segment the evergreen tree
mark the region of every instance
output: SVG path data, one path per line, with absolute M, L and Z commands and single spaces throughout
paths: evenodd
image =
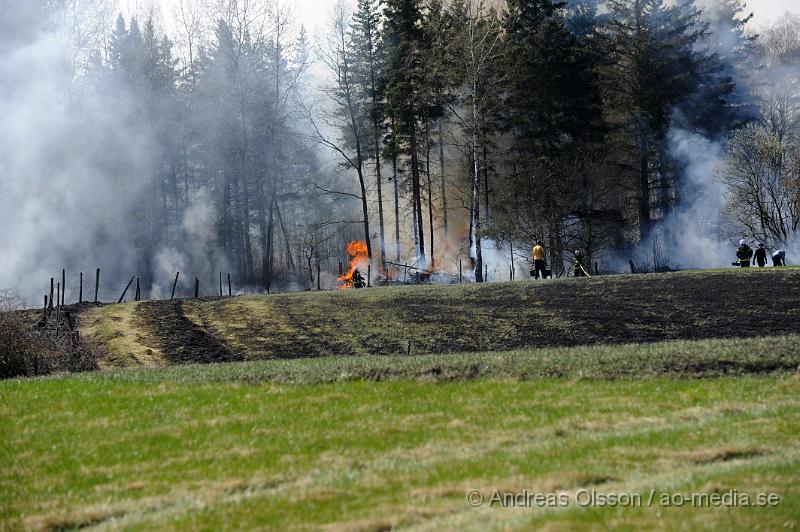
M 425 94 L 424 83 L 425 78 L 423 57 L 430 50 L 422 25 L 423 21 L 422 4 L 419 0 L 384 0 L 384 17 L 383 37 L 386 53 L 385 87 L 386 103 L 386 113 L 392 119 L 394 126 L 389 133 L 393 137 L 392 142 L 409 160 L 408 164 L 411 177 L 411 198 L 414 221 L 414 229 L 417 257 L 422 264 L 427 264 L 422 211 L 419 151 L 420 147 L 420 124 L 426 103 L 420 97 Z
M 639 236 L 642 240 L 648 235 L 655 216 L 653 206 L 666 209 L 671 203 L 670 191 L 673 185 L 669 181 L 672 173 L 668 167 L 666 143 L 675 108 L 695 93 L 707 57 L 696 50 L 696 45 L 706 32 L 706 27 L 690 1 L 681 1 L 675 6 L 665 6 L 661 0 L 610 0 L 613 17 L 602 29 L 602 48 L 605 61 L 602 67 L 603 87 L 607 104 L 606 117 L 614 128 L 619 164 L 633 174 L 637 192 Z
M 601 129 L 600 116 L 601 103 L 589 55 L 567 28 L 556 10 L 564 5 L 545 0 L 512 0 L 505 22 L 506 36 L 505 50 L 508 73 L 507 126 L 513 132 L 518 153 L 524 158 L 526 152 L 535 157 L 568 142 L 595 134 Z
M 511 142 L 508 165 L 510 169 L 502 184 L 504 200 L 500 206 L 495 232 L 506 235 L 518 235 L 527 242 L 548 237 L 551 242 L 550 249 L 560 256 L 561 241 L 565 220 L 578 216 L 576 207 L 569 198 L 576 196 L 576 190 L 585 179 L 587 168 L 592 162 L 577 167 L 572 163 L 577 154 L 594 151 L 584 146 L 604 140 L 605 127 L 602 117 L 602 101 L 593 57 L 588 48 L 589 38 L 578 36 L 569 29 L 561 11 L 564 4 L 543 0 L 514 0 L 504 22 L 506 30 L 505 64 L 509 76 L 505 126 L 511 137 Z

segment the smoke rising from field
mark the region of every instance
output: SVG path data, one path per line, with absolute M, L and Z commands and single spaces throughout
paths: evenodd
M 60 277 L 61 268 L 67 268 L 67 301 L 77 300 L 78 272 L 84 271 L 88 283 L 96 267 L 102 268 L 101 291 L 109 299 L 111 290 L 131 275 L 142 275 L 152 267 L 152 283 L 168 284 L 178 269 L 201 273 L 215 271 L 220 264 L 214 263 L 213 207 L 201 195 L 185 213 L 179 227 L 187 237 L 181 248 L 169 247 L 154 252 L 155 265 L 143 264 L 146 210 L 152 200 L 143 194 L 155 169 L 158 147 L 153 134 L 155 126 L 143 122 L 140 109 L 133 104 L 128 88 L 104 80 L 99 72 L 82 72 L 77 47 L 63 25 L 65 18 L 76 13 L 44 12 L 42 8 L 21 3 L 9 11 L 17 16 L 4 22 L 17 30 L 0 35 L 0 169 L 0 228 L 0 286 L 16 288 L 27 305 L 37 304 L 48 289 L 49 277 Z
M 5 40 L 0 60 L 0 166 L 3 170 L 0 199 L 0 286 L 17 288 L 28 304 L 45 292 L 47 280 L 63 267 L 93 269 L 97 264 L 115 271 L 133 262 L 136 254 L 120 215 L 140 193 L 135 181 L 120 180 L 114 169 L 122 166 L 132 172 L 147 172 L 150 146 L 146 138 L 128 135 L 111 125 L 110 117 L 130 113 L 124 93 L 92 94 L 89 86 L 83 98 L 77 99 L 72 91 L 71 44 L 61 32 L 49 30 L 46 23 L 24 38 Z
M 683 167 L 678 204 L 656 227 L 653 233 L 639 248 L 639 263 L 655 267 L 688 268 L 709 268 L 730 266 L 735 257 L 731 242 L 737 236 L 726 233 L 726 225 L 722 213 L 724 203 L 725 187 L 715 178 L 723 148 L 721 143 L 692 132 L 678 129 L 670 132 L 669 147 L 673 157 Z
M 226 110 L 193 110 L 203 132 L 219 127 L 202 138 L 207 144 L 188 148 L 202 151 L 214 142 L 212 153 L 195 153 L 195 163 L 205 171 L 182 208 L 165 208 L 171 218 L 160 219 L 150 211 L 160 198 L 172 197 L 152 182 L 155 175 L 169 175 L 159 164 L 161 122 L 180 122 L 173 116 L 146 117 L 130 86 L 109 80 L 102 65 L 116 13 L 102 0 L 72 2 L 82 13 L 45 13 L 42 2 L 0 0 L 0 145 L 0 287 L 16 287 L 29 305 L 39 305 L 51 277 L 58 277 L 63 267 L 68 273 L 68 300 L 75 301 L 78 271 L 89 275 L 100 266 L 108 289 L 134 275 L 143 275 L 143 290 L 162 297 L 178 270 L 183 279 L 203 278 L 203 286 L 214 285 L 217 273 L 233 270 L 218 238 L 226 221 L 217 195 L 223 187 L 208 191 L 234 174 L 239 161 L 230 162 L 237 147 L 227 142 L 236 134 L 236 113 L 228 100 L 218 104 Z M 714 177 L 725 139 L 703 137 L 677 125 L 670 134 L 670 155 L 683 166 L 678 207 L 657 225 L 652 237 L 635 251 L 637 262 L 649 262 L 654 243 L 661 247 L 670 267 L 730 266 L 734 243 L 740 236 L 726 233 L 722 209 L 725 191 Z M 436 265 L 453 273 L 460 257 L 468 257 L 468 216 L 454 185 L 450 190 L 449 242 L 436 219 Z M 482 253 L 491 280 L 507 279 L 511 253 L 485 238 Z M 713 46 L 720 55 L 736 56 L 738 42 L 728 26 L 712 26 Z M 274 171 L 282 177 L 310 179 L 303 169 L 290 173 L 310 154 L 287 150 L 280 157 L 293 160 Z M 410 216 L 406 197 L 401 197 L 402 256 L 413 254 Z M 384 185 L 387 256 L 395 257 L 391 189 Z M 357 203 L 330 200 L 327 220 L 352 220 Z M 732 61 L 740 70 L 731 72 L 743 97 L 756 89 L 747 76 L 748 66 Z M 222 80 L 210 74 L 203 89 L 212 101 L 224 99 Z M 758 74 L 761 84 L 778 87 L 785 69 L 776 67 Z M 352 191 L 352 175 L 331 177 L 330 188 Z M 252 219 L 246 233 L 254 242 L 262 231 Z M 469 175 L 454 161 L 448 161 L 448 174 Z M 519 257 L 528 257 L 530 250 L 517 250 L 517 271 L 527 271 Z M 156 226 L 168 228 L 163 239 L 148 238 Z M 238 214 L 242 210 L 235 197 L 227 203 Z M 242 165 L 267 155 L 261 149 Z M 77 38 L 73 31 L 76 19 L 83 21 Z M 259 88 L 257 97 L 269 98 L 268 89 Z M 225 173 L 208 162 L 226 163 Z M 321 221 L 309 213 L 307 226 Z M 377 254 L 378 240 L 373 232 L 373 251 Z M 292 214 L 287 206 L 284 215 L 288 224 Z M 627 253 L 617 269 L 626 269 Z M 376 217 L 374 205 L 371 214 L 375 233 Z M 325 252 L 334 265 L 336 253 Z M 335 284 L 323 270 L 328 286 Z M 252 252 L 257 264 L 260 250 Z M 104 10 L 89 13 L 97 5 Z

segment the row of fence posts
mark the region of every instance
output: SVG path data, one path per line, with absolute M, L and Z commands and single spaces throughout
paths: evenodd
M 54 277 L 50 277 L 50 292 L 44 296 L 44 302 L 45 310 L 61 307 L 65 305 L 66 279 L 66 270 L 62 269 L 60 282 L 56 282 Z M 141 301 L 141 294 L 140 277 L 132 276 L 119 298 L 117 302 L 122 303 L 128 291 L 135 281 L 134 301 Z M 98 303 L 101 269 L 97 267 L 95 275 L 94 298 L 93 302 Z M 84 273 L 80 272 L 78 304 L 83 303 Z M 174 299 L 181 272 L 177 272 L 173 282 L 170 300 Z M 463 261 L 459 258 L 458 265 L 458 283 L 464 283 L 463 266 Z M 321 291 L 321 266 L 317 262 L 317 270 L 316 287 L 317 291 Z M 513 281 L 516 277 L 513 256 L 509 271 L 509 280 Z M 200 280 L 196 276 L 194 286 L 194 298 L 199 298 Z M 223 273 L 219 272 L 219 297 L 224 297 L 223 286 Z M 227 276 L 228 297 L 232 297 L 232 285 L 230 272 Z M 403 284 L 407 284 L 409 264 L 404 264 Z M 484 283 L 489 281 L 489 267 L 487 263 L 484 267 Z M 371 288 L 371 265 L 368 265 L 367 286 Z M 343 276 L 343 263 L 339 261 L 339 277 Z M 595 273 L 599 274 L 598 262 L 595 262 Z
M 50 287 L 49 294 L 44 294 L 44 310 L 46 311 L 65 306 L 66 282 L 66 270 L 62 269 L 60 282 L 56 282 L 54 277 L 50 277 Z M 136 276 L 132 276 L 116 303 L 122 303 L 128 291 L 135 281 L 134 301 L 141 301 L 141 293 L 140 278 Z M 99 294 L 101 269 L 97 267 L 95 277 L 94 298 L 93 303 L 99 303 Z M 78 305 L 84 303 L 84 273 L 80 271 L 79 278 Z M 177 271 L 173 284 L 170 300 L 174 299 L 180 275 Z M 194 299 L 199 298 L 200 281 L 199 278 L 195 278 L 194 291 Z M 232 297 L 232 283 L 230 273 L 227 273 L 227 280 L 228 296 Z M 223 273 L 219 272 L 219 296 L 223 298 Z
M 45 312 L 54 308 L 59 308 L 65 306 L 66 280 L 66 270 L 62 269 L 60 282 L 56 283 L 53 277 L 50 278 L 50 286 L 49 297 L 46 293 L 44 296 L 44 306 Z M 100 277 L 100 268 L 96 268 L 96 273 L 94 301 L 96 304 L 98 300 Z M 78 303 L 83 303 L 84 274 L 80 271 L 79 290 L 79 294 Z

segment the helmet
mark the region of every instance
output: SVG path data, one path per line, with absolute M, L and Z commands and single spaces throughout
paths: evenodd
M 742 246 L 746 244 L 746 241 L 743 239 L 741 239 L 739 243 Z
M 578 248 L 575 252 L 576 257 L 577 256 L 581 256 L 582 255 L 582 251 L 579 249 Z

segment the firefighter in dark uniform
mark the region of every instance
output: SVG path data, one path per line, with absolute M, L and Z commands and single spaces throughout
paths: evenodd
M 575 251 L 574 276 L 577 277 L 584 277 L 588 274 L 585 267 L 586 261 L 585 257 L 580 249 Z
M 758 248 L 755 252 L 755 263 L 761 268 L 765 267 L 767 263 L 767 253 L 764 244 L 760 243 Z
M 750 262 L 753 257 L 753 250 L 749 247 L 744 239 L 741 239 L 739 247 L 736 254 L 738 262 L 733 265 L 738 265 L 743 268 L 750 267 Z
M 354 288 L 358 289 L 363 288 L 366 286 L 365 280 L 363 276 L 357 268 L 353 272 L 351 278 Z

